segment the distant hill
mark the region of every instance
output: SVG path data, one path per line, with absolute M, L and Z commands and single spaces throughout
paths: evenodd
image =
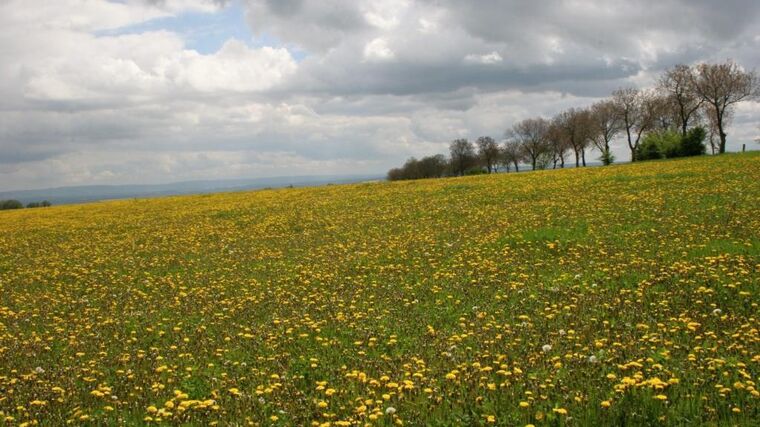
M 30 190 L 6 191 L 0 193 L 0 200 L 15 199 L 25 203 L 47 200 L 55 205 L 81 203 L 101 200 L 131 198 L 141 198 L 174 195 L 208 193 L 293 186 L 298 187 L 346 183 L 355 183 L 369 180 L 382 179 L 380 175 L 329 175 L 321 176 L 272 177 L 247 179 L 187 181 L 163 184 L 137 185 L 104 185 L 70 186 Z

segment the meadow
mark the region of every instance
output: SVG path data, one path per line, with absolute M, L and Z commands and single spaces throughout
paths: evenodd
M 7 425 L 291 425 L 301 426 L 482 425 L 758 425 L 760 418 L 760 321 L 760 153 L 752 153 L 605 167 L 388 183 L 374 183 L 120 201 L 0 212 L 0 418 Z

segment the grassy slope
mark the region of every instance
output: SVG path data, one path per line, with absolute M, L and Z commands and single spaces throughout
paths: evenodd
M 32 420 L 55 425 L 69 419 L 76 423 L 164 423 L 255 422 L 263 425 L 356 422 L 450 425 L 597 424 L 753 424 L 759 417 L 760 334 L 757 327 L 760 266 L 760 157 L 757 153 L 598 168 L 411 182 L 352 185 L 122 201 L 0 213 L 0 409 L 11 424 Z

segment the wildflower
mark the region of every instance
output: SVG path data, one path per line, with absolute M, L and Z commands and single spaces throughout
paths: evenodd
M 552 350 L 552 346 L 550 344 L 546 344 L 542 346 L 542 351 L 545 353 L 547 353 Z
M 386 408 L 385 413 L 387 415 L 392 415 L 396 413 L 396 409 L 393 407 L 390 406 Z

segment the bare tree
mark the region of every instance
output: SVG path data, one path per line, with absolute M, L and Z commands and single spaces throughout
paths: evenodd
M 623 88 L 613 92 L 612 99 L 618 116 L 620 121 L 621 130 L 625 131 L 629 148 L 631 152 L 631 161 L 636 162 L 636 153 L 643 134 L 655 127 L 657 118 L 664 110 L 663 105 L 668 101 L 664 98 L 659 98 L 651 91 L 643 91 L 636 88 Z
M 466 139 L 456 139 L 450 143 L 450 149 L 451 163 L 454 174 L 461 176 L 470 168 L 475 165 L 477 159 L 474 145 Z
M 515 140 L 506 140 L 502 149 L 502 161 L 509 173 L 510 164 L 514 166 L 516 172 L 519 172 L 519 165 L 523 160 L 523 153 L 519 142 Z
M 549 152 L 548 136 L 549 122 L 542 118 L 530 118 L 522 121 L 514 125 L 511 129 L 506 132 L 507 139 L 511 139 L 518 142 L 524 155 L 530 162 L 533 170 L 536 170 L 538 160 L 543 155 Z
M 564 168 L 567 153 L 570 149 L 570 145 L 562 128 L 560 117 L 555 117 L 551 121 L 547 136 L 552 158 L 553 169 L 556 169 L 559 162 L 559 168 Z
M 667 131 L 673 129 L 680 128 L 680 120 L 675 103 L 671 97 L 666 94 L 651 91 L 648 100 L 652 117 L 651 130 Z M 682 131 L 682 129 L 677 130 Z
M 694 83 L 694 70 L 687 65 L 679 64 L 668 70 L 665 73 L 661 78 L 659 84 L 660 89 L 666 93 L 671 105 L 674 109 L 679 123 L 682 136 L 686 136 L 689 123 L 694 119 L 700 108 L 704 100 L 695 90 Z
M 580 168 L 581 160 L 583 161 L 583 166 L 585 166 L 585 155 L 584 151 L 588 144 L 590 139 L 590 123 L 589 112 L 584 109 L 571 108 L 559 114 L 557 121 L 559 127 L 563 133 L 566 141 L 569 145 L 575 155 L 575 166 Z
M 704 127 L 707 131 L 707 139 L 710 146 L 711 154 L 714 155 L 719 151 L 720 147 L 720 141 L 719 130 L 717 125 L 716 118 L 714 114 L 709 114 L 709 110 L 706 114 L 703 115 L 703 120 L 702 122 Z M 705 107 L 703 108 L 707 109 L 710 107 Z
M 494 139 L 488 136 L 482 136 L 477 139 L 476 143 L 478 151 L 478 156 L 483 165 L 485 166 L 489 174 L 497 169 L 499 157 L 501 153 L 498 145 Z
M 745 71 L 736 63 L 730 60 L 722 64 L 699 64 L 691 78 L 693 90 L 709 107 L 709 113 L 713 115 L 720 140 L 719 153 L 724 153 L 726 145 L 726 135 L 725 130 L 728 121 L 733 111 L 733 106 L 739 102 L 760 96 L 760 86 L 757 73 L 753 71 Z
M 622 123 L 616 104 L 611 100 L 603 100 L 592 105 L 590 111 L 590 124 L 591 138 L 594 145 L 601 153 L 601 159 L 604 164 L 608 165 L 612 163 L 613 159 L 610 149 L 610 143 L 622 129 Z

